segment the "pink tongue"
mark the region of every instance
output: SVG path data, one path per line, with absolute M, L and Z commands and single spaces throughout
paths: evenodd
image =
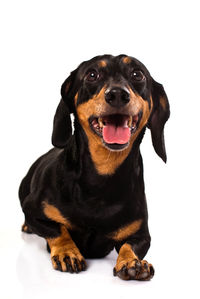
M 131 135 L 130 130 L 128 127 L 116 126 L 112 124 L 107 124 L 107 125 L 103 127 L 103 138 L 106 143 L 113 144 L 113 143 L 122 144 L 128 143 L 129 140 Z

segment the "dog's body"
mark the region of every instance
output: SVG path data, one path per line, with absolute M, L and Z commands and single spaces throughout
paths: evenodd
M 150 238 L 147 221 L 148 217 L 144 188 L 142 159 L 139 148 L 147 125 L 151 129 L 153 145 L 159 156 L 166 162 L 163 132 L 164 125 L 169 116 L 169 106 L 167 97 L 162 86 L 153 80 L 144 66 L 137 60 L 124 55 L 116 56 L 105 55 L 96 57 L 89 61 L 82 63 L 63 84 L 61 90 L 62 98 L 56 112 L 52 140 L 55 147 L 33 164 L 20 186 L 19 195 L 25 218 L 23 231 L 35 233 L 45 238 L 50 251 L 54 268 L 62 271 L 79 272 L 87 267 L 84 258 L 93 258 L 105 256 L 115 247 L 119 254 L 113 273 L 123 279 L 131 279 L 146 280 L 152 278 L 154 271 L 152 265 L 142 260 L 150 245 Z M 75 118 L 74 127 L 74 136 L 71 132 L 71 126 L 70 113 L 74 113 Z

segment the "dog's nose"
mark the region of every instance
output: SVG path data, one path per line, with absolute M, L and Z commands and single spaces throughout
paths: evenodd
M 123 89 L 118 87 L 115 87 L 108 91 L 105 91 L 105 98 L 106 102 L 110 104 L 112 106 L 117 108 L 121 107 L 125 105 L 130 101 L 130 97 L 129 92 Z

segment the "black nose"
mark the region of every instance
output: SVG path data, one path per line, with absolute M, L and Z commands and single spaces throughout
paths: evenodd
M 130 100 L 130 98 L 129 93 L 125 90 L 121 88 L 116 87 L 109 90 L 111 91 L 105 92 L 105 98 L 106 102 L 110 104 L 111 106 L 116 107 L 118 108 L 123 106 L 127 104 Z

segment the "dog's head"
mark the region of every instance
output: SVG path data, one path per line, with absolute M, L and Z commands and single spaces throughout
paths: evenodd
M 165 123 L 169 116 L 169 104 L 163 86 L 154 80 L 144 65 L 136 59 L 125 55 L 120 55 L 115 57 L 110 55 L 98 56 L 88 61 L 82 63 L 64 82 L 61 89 L 62 98 L 55 115 L 52 142 L 54 146 L 61 148 L 65 147 L 72 133 L 71 126 L 70 113 L 74 113 L 76 119 L 81 125 L 87 137 L 90 147 L 95 143 L 98 147 L 99 151 L 105 150 L 111 152 L 129 152 L 134 142 L 139 134 L 145 126 L 149 127 L 151 131 L 153 145 L 156 153 L 166 162 L 166 155 L 163 132 Z

